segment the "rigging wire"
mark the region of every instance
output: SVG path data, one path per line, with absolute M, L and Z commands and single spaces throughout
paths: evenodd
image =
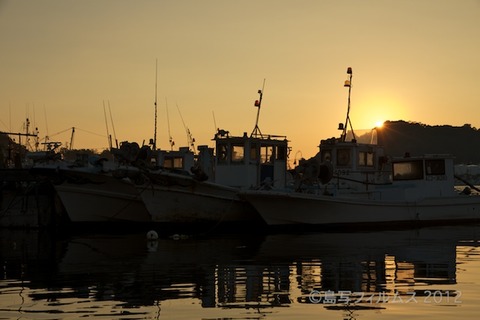
M 214 126 L 214 132 L 216 133 L 218 129 L 216 122 L 215 114 L 213 110 L 212 111 Z
M 173 145 L 174 147 L 175 143 L 171 135 L 170 126 L 169 116 L 168 103 L 166 96 L 165 98 L 166 108 L 167 122 L 167 126 L 169 138 L 169 142 L 171 150 L 173 150 Z
M 44 103 L 43 110 L 44 108 L 44 113 L 45 123 L 46 129 L 45 142 L 47 142 L 49 138 L 49 131 L 48 127 L 47 114 L 45 105 Z
M 109 131 L 107 118 L 106 114 L 105 101 L 103 101 L 103 105 L 104 115 L 105 122 L 107 134 L 107 137 L 109 149 L 112 149 L 111 137 Z
M 108 106 L 110 118 L 112 128 L 114 136 L 115 144 L 116 144 L 116 148 L 118 148 L 118 140 L 117 140 L 115 128 L 113 119 L 110 105 L 110 101 L 108 99 Z
M 189 129 L 186 125 L 183 118 L 182 114 L 178 105 L 177 103 L 176 106 L 179 113 L 180 117 L 187 135 L 187 142 L 189 149 L 192 147 L 195 154 L 195 150 L 194 146 L 195 140 L 192 135 Z

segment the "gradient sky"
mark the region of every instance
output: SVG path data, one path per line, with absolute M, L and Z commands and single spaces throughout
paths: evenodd
M 292 159 L 299 150 L 304 157 L 313 156 L 321 139 L 339 135 L 337 124 L 345 120 L 348 90 L 343 87 L 347 67 L 353 67 L 352 106 L 351 118 L 355 129 L 371 129 L 379 120 L 408 120 L 432 125 L 441 124 L 480 126 L 480 1 L 474 0 L 228 0 L 0 0 L 0 131 L 22 131 L 26 116 L 39 128 L 41 136 L 50 135 L 52 140 L 67 142 L 71 133 L 54 134 L 76 126 L 74 148 L 107 148 L 107 142 L 103 104 L 109 102 L 117 139 L 141 142 L 154 136 L 155 63 L 158 58 L 158 147 L 169 149 L 166 107 L 168 102 L 171 134 L 177 146 L 187 145 L 186 133 L 177 106 L 198 145 L 211 144 L 216 125 L 236 135 L 252 131 L 255 123 L 257 91 L 266 82 L 259 126 L 263 133 L 287 135 L 292 145 Z

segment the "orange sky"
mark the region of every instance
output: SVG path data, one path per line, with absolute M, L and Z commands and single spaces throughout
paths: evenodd
M 364 0 L 261 0 L 166 0 L 162 1 L 144 0 L 127 1 L 115 0 L 0 0 L 0 37 L 2 52 L 0 56 L 0 130 L 20 131 L 27 115 L 42 135 L 64 143 L 70 139 L 70 132 L 54 134 L 76 126 L 74 148 L 107 148 L 103 103 L 109 101 L 118 141 L 146 141 L 154 135 L 155 62 L 158 58 L 158 147 L 169 148 L 165 100 L 168 101 L 171 133 L 178 147 L 188 143 L 177 105 L 197 144 L 210 144 L 214 133 L 214 112 L 217 126 L 234 134 L 251 133 L 255 123 L 256 109 L 252 106 L 265 78 L 266 84 L 259 126 L 263 133 L 288 135 L 292 148 L 292 156 L 299 151 L 305 158 L 314 155 L 321 139 L 339 135 L 337 124 L 345 119 L 347 91 L 343 86 L 347 67 L 353 67 L 352 108 L 351 118 L 355 129 L 373 128 L 378 120 L 404 120 L 435 124 L 461 125 L 468 123 L 480 128 L 480 95 L 479 91 L 480 55 L 480 0 Z

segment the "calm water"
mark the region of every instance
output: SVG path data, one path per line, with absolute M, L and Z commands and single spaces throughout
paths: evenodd
M 455 226 L 396 231 L 381 231 L 362 233 L 320 233 L 253 235 L 216 235 L 175 239 L 165 238 L 152 242 L 147 241 L 144 233 L 123 235 L 101 234 L 80 235 L 55 239 L 47 233 L 0 230 L 1 243 L 0 262 L 2 267 L 0 283 L 0 319 L 77 319 L 82 318 L 111 319 L 362 319 L 421 319 L 433 317 L 437 319 L 477 319 L 480 312 L 480 226 Z

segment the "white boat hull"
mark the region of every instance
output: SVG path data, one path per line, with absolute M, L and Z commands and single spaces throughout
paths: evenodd
M 244 191 L 241 196 L 251 203 L 268 225 L 290 225 L 295 224 L 326 225 L 365 224 L 392 223 L 396 222 L 407 223 L 423 223 L 447 221 L 474 220 L 480 220 L 480 196 L 457 196 L 427 199 L 416 202 L 381 201 L 313 195 L 309 194 L 255 191 Z
M 136 187 L 152 217 L 152 222 L 167 223 L 193 223 L 197 222 L 216 223 L 231 222 L 262 221 L 257 212 L 245 201 L 238 197 L 239 189 L 208 182 L 203 182 L 197 181 L 188 176 L 184 176 L 175 174 L 163 173 L 156 176 L 157 180 L 155 183 L 150 182 Z
M 106 175 L 96 174 L 85 174 L 83 173 L 78 175 L 87 180 L 74 182 L 67 180 L 55 186 L 57 193 L 66 210 L 69 217 L 72 222 L 110 222 L 114 221 L 121 222 L 147 222 L 151 221 L 150 216 L 144 205 L 140 196 L 134 186 L 129 182 Z

